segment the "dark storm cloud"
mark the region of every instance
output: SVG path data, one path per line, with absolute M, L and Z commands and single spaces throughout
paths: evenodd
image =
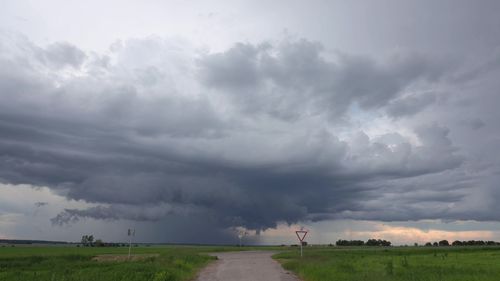
M 321 44 L 305 40 L 293 41 L 286 40 L 276 46 L 269 44 L 254 45 L 248 44 L 237 44 L 225 52 L 205 55 L 199 61 L 199 74 L 202 80 L 207 86 L 224 91 L 245 110 L 262 112 L 278 117 L 287 118 L 300 116 L 301 114 L 325 112 L 336 118 L 344 114 L 350 105 L 356 101 L 363 109 L 374 109 L 386 106 L 389 101 L 399 96 L 407 88 L 418 82 L 424 81 L 430 83 L 437 82 L 451 65 L 450 61 L 432 58 L 413 53 L 392 55 L 380 61 L 367 57 L 339 53 L 334 60 L 326 58 Z M 389 111 L 395 114 L 415 113 L 431 102 L 430 96 L 396 102 Z
M 286 40 L 278 44 L 236 44 L 225 52 L 202 54 L 195 60 L 194 50 L 179 48 L 179 43 L 156 38 L 126 41 L 106 55 L 88 55 L 72 46 L 57 43 L 43 48 L 21 40 L 30 47 L 21 50 L 4 45 L 0 60 L 0 179 L 4 182 L 48 187 L 70 199 L 81 200 L 96 205 L 87 209 L 65 209 L 51 221 L 56 225 L 77 221 L 83 218 L 119 220 L 158 221 L 179 216 L 187 219 L 206 218 L 216 230 L 239 226 L 259 230 L 274 227 L 280 222 L 292 223 L 309 219 L 345 218 L 391 220 L 438 218 L 473 219 L 481 217 L 481 211 L 467 213 L 455 207 L 442 208 L 442 204 L 454 204 L 467 198 L 467 183 L 457 192 L 441 181 L 467 162 L 451 140 L 449 128 L 434 121 L 408 127 L 411 135 L 383 132 L 374 137 L 360 131 L 352 137 L 341 139 L 330 121 L 350 116 L 348 112 L 356 103 L 362 112 L 387 112 L 394 117 L 418 116 L 418 112 L 434 101 L 433 95 L 407 96 L 407 89 L 418 85 L 437 86 L 450 70 L 447 62 L 416 54 L 399 54 L 380 59 L 339 53 L 329 59 L 321 44 L 303 40 Z M 74 72 L 58 69 L 65 64 L 72 65 Z
M 473 81 L 475 80 L 487 78 L 488 76 L 493 75 L 500 70 L 500 51 L 496 50 L 494 54 L 485 58 L 476 59 L 472 64 L 472 67 L 466 69 L 460 72 L 453 77 L 453 81 L 457 83 L 461 83 Z
M 83 218 L 87 218 L 109 220 L 115 220 L 122 219 L 140 221 L 158 221 L 164 218 L 168 215 L 174 212 L 172 207 L 167 205 L 151 206 L 138 206 L 113 205 L 108 207 L 102 206 L 91 207 L 83 210 L 79 209 L 66 209 L 55 217 L 51 219 L 52 224 L 56 225 L 60 225 L 77 222 Z

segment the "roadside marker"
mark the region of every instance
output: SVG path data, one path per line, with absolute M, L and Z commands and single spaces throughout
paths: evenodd
M 129 245 L 128 258 L 130 261 L 131 251 L 132 237 L 136 236 L 135 235 L 135 229 L 128 229 L 128 236 L 130 237 L 129 240 Z
M 248 234 L 248 232 L 246 231 L 240 230 L 238 233 L 239 242 L 239 246 L 242 247 L 242 238 Z
M 302 226 L 301 229 L 297 231 L 295 231 L 296 235 L 300 242 L 300 252 L 301 258 L 303 255 L 303 242 L 308 232 L 308 230 L 304 230 L 304 229 Z

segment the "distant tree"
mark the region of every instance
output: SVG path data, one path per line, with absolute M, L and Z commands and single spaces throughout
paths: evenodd
M 90 241 L 90 236 L 88 235 L 83 235 L 82 238 L 81 242 L 85 247 L 90 246 L 91 242 Z
M 364 241 L 360 240 L 343 240 L 339 239 L 336 243 L 337 246 L 362 246 L 366 243 Z
M 385 246 L 386 247 L 391 246 L 391 242 L 386 240 L 381 240 L 381 246 Z
M 81 239 L 81 243 L 82 245 L 87 247 L 89 246 L 93 246 L 94 239 L 93 235 L 83 235 Z
M 426 245 L 424 246 L 428 247 L 432 246 L 432 243 L 430 242 L 428 242 L 424 244 Z
M 370 239 L 365 242 L 361 240 L 345 240 L 339 239 L 335 244 L 338 246 L 365 246 L 363 245 L 370 246 L 391 246 L 391 242 L 386 240 L 376 239 Z
M 462 241 L 463 245 L 470 246 L 482 246 L 487 245 L 487 242 L 480 240 L 471 240 L 467 241 Z
M 337 246 L 348 246 L 349 242 L 350 241 L 339 239 L 336 243 Z
M 386 240 L 376 239 L 368 239 L 366 243 L 367 246 L 391 246 L 391 242 Z
M 362 246 L 366 243 L 364 241 L 360 240 L 352 240 L 350 241 L 349 241 L 351 246 Z
M 439 241 L 438 245 L 441 246 L 450 246 L 449 242 L 446 240 L 442 240 L 440 241 Z
M 418 247 L 419 245 L 416 241 L 414 244 L 415 247 Z
M 457 241 L 452 242 L 452 246 L 463 246 L 463 243 L 461 241 L 455 240 Z
M 96 239 L 94 243 L 95 246 L 97 247 L 101 247 L 105 246 L 105 245 L 101 239 Z
M 436 247 L 438 246 L 438 242 L 434 242 L 432 245 Z

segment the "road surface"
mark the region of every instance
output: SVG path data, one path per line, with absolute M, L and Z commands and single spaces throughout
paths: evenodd
M 243 251 L 241 252 L 236 252 L 214 253 L 213 256 L 217 256 L 218 260 L 214 262 L 201 271 L 196 280 L 199 281 L 298 281 L 300 280 L 291 273 L 283 269 L 279 263 L 270 257 L 276 252 L 264 251 Z

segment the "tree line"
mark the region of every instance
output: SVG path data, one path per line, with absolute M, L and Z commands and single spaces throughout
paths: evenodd
M 386 240 L 378 239 L 369 239 L 365 242 L 361 240 L 344 240 L 340 239 L 335 243 L 337 247 L 338 246 L 387 246 L 391 246 L 391 242 Z
M 496 246 L 500 245 L 500 242 L 490 241 L 476 240 L 462 241 L 456 240 L 451 243 L 451 244 L 446 240 L 440 240 L 442 241 L 430 243 L 432 242 L 428 242 L 424 245 L 429 247 L 432 246 L 436 247 L 437 246 L 487 246 Z
M 439 241 L 433 242 L 428 242 L 423 245 L 429 247 L 435 247 L 456 246 L 500 246 L 500 242 L 490 241 L 476 240 L 462 241 L 456 240 L 451 243 L 447 240 L 443 240 Z M 386 240 L 376 239 L 368 239 L 366 242 L 362 240 L 344 240 L 340 239 L 334 244 L 337 246 L 391 246 L 391 242 Z M 413 245 L 418 246 L 418 244 L 416 243 Z M 331 243 L 330 246 L 334 246 Z
M 128 246 L 128 244 L 122 243 L 114 243 L 104 242 L 100 239 L 95 239 L 94 241 L 94 236 L 92 235 L 83 235 L 81 239 L 81 245 L 81 246 L 85 247 L 124 247 Z M 135 244 L 134 247 L 137 247 L 137 244 Z M 80 246 L 80 245 L 76 245 L 79 246 Z

